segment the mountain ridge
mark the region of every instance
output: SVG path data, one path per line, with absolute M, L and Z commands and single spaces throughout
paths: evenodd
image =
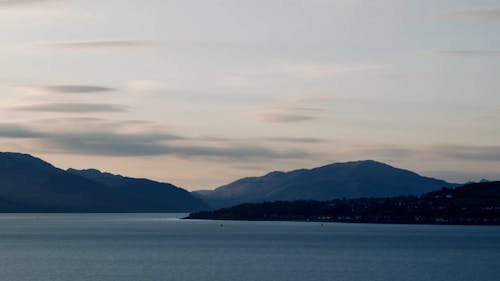
M 281 200 L 287 201 L 294 200 L 325 200 L 337 198 L 376 197 L 407 195 L 419 195 L 443 187 L 452 187 L 457 185 L 445 181 L 423 176 L 411 171 L 393 167 L 387 164 L 373 160 L 362 160 L 339 163 L 334 163 L 309 169 L 299 169 L 286 172 L 274 171 L 259 177 L 247 177 L 239 179 L 210 191 L 205 190 L 191 192 L 196 196 L 203 199 L 212 207 L 226 207 L 237 204 Z
M 330 164 L 309 169 L 299 169 L 285 172 L 281 171 L 273 171 L 259 177 L 245 177 L 212 190 L 203 190 L 190 192 L 169 183 L 163 183 L 143 178 L 133 178 L 100 171 L 96 169 L 60 169 L 41 159 L 27 154 L 7 152 L 1 152 L 0 157 L 0 212 L 13 211 L 31 211 L 108 212 L 189 211 L 206 209 L 207 205 L 212 208 L 225 207 L 239 204 L 281 200 L 285 201 L 302 200 L 326 200 L 338 198 L 381 197 L 412 195 L 418 195 L 444 187 L 454 187 L 458 185 L 441 180 L 421 176 L 414 172 L 398 168 L 373 160 L 364 160 Z
M 94 169 L 90 170 L 93 174 L 72 169 L 65 170 L 58 168 L 39 158 L 27 154 L 8 152 L 0 152 L 0 212 L 170 212 L 180 212 L 205 209 L 206 205 L 199 199 L 192 196 L 188 191 L 167 183 L 161 183 L 143 179 L 128 178 L 100 172 Z M 97 175 L 101 175 L 105 179 L 96 180 Z

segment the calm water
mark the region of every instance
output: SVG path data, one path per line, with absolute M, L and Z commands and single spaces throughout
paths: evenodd
M 164 280 L 191 281 L 215 280 L 219 281 L 260 280 L 278 281 L 285 280 L 350 280 L 406 280 L 437 280 L 441 281 L 500 280 L 500 227 L 379 225 L 357 224 L 333 224 L 278 222 L 225 222 L 203 221 L 186 221 L 176 219 L 176 215 L 165 214 L 4 214 L 0 216 L 0 280 L 5 281 L 23 281 L 27 280 L 46 281 L 78 281 L 82 280 L 103 281 L 159 281 Z

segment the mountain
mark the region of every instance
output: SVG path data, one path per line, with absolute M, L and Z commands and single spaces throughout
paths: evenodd
M 466 224 L 489 225 L 500 225 L 500 181 L 484 183 L 474 183 L 452 189 L 446 188 L 427 193 L 419 197 L 413 196 L 404 196 L 384 198 L 337 199 L 326 201 L 279 201 L 259 203 L 249 203 L 212 211 L 199 212 L 190 214 L 187 219 L 243 220 L 264 221 L 275 220 L 337 222 L 366 223 L 393 223 L 416 224 Z
M 190 193 L 183 189 L 168 183 L 162 183 L 146 179 L 133 178 L 107 173 L 103 173 L 94 169 L 82 170 L 68 169 L 68 173 L 82 177 L 92 181 L 109 187 L 120 192 L 120 196 L 127 200 L 129 204 L 138 210 L 155 210 L 162 211 L 167 206 L 174 210 L 185 210 L 205 208 L 204 203 L 200 199 L 193 197 Z
M 287 172 L 273 172 L 261 177 L 253 177 L 241 179 L 211 191 L 193 192 L 194 195 L 202 199 L 214 208 L 223 207 L 246 203 L 283 200 L 281 201 L 306 200 L 327 200 L 337 198 L 386 197 L 405 195 L 418 195 L 444 187 L 456 186 L 441 180 L 421 176 L 413 172 L 393 167 L 383 163 L 368 160 L 355 162 L 337 163 L 312 169 L 303 169 Z
M 204 202 L 194 197 L 187 191 L 169 184 L 156 182 L 148 180 L 127 178 L 104 173 L 94 170 L 79 171 L 71 169 L 67 171 L 57 168 L 42 160 L 26 154 L 4 152 L 0 154 L 0 212 L 160 212 L 175 211 L 180 212 L 198 210 L 205 208 Z

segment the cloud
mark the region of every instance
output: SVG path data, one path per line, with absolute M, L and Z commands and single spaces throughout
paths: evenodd
M 0 124 L 0 138 L 41 138 L 45 136 L 45 134 L 36 131 L 18 124 L 8 124 L 2 123 L 4 124 Z
M 204 157 L 227 158 L 300 158 L 310 156 L 310 154 L 300 151 L 276 151 L 261 147 L 245 146 L 229 147 L 191 146 L 170 145 L 154 142 L 140 142 L 138 141 L 130 142 L 130 136 L 120 135 L 110 135 L 106 138 L 102 139 L 74 138 L 59 138 L 49 139 L 53 142 L 47 144 L 61 151 L 88 155 L 123 156 L 121 157 L 137 156 L 146 156 L 169 155 L 184 157 Z
M 488 161 L 489 162 L 500 162 L 500 146 L 477 146 L 455 145 L 441 145 L 435 146 L 430 151 L 444 157 L 460 160 Z
M 275 142 L 280 142 L 299 143 L 319 143 L 327 141 L 324 139 L 319 138 L 303 137 L 269 137 L 267 138 L 261 138 L 261 140 Z
M 114 91 L 117 90 L 114 88 L 91 85 L 46 85 L 42 86 L 28 86 L 27 88 L 37 91 L 52 93 L 94 93 Z
M 182 87 L 175 82 L 175 77 L 169 76 L 171 77 L 166 77 L 164 81 L 146 80 L 134 80 L 130 81 L 124 86 L 123 90 L 129 93 L 136 95 L 150 95 L 159 94 L 171 91 L 183 91 Z
M 276 75 L 284 75 L 289 77 L 293 77 L 311 79 L 318 79 L 327 78 L 338 75 L 347 73 L 360 72 L 380 69 L 383 67 L 379 65 L 368 65 L 346 64 L 321 64 L 314 63 L 310 64 L 286 64 L 268 68 L 270 69 L 263 70 L 264 74 L 269 75 L 269 74 Z
M 122 49 L 137 48 L 150 47 L 155 45 L 155 42 L 150 41 L 132 40 L 111 40 L 107 41 L 105 40 L 101 41 L 95 40 L 97 41 L 81 41 L 61 42 L 43 43 L 36 45 L 40 47 L 45 47 L 65 49 L 110 49 L 110 48 L 114 49 L 118 48 Z
M 29 4 L 35 4 L 37 3 L 51 1 L 49 0 L 0 0 L 0 7 L 5 6 L 13 6 Z
M 325 63 L 306 63 L 287 62 L 283 63 L 268 63 L 239 70 L 234 72 L 226 73 L 218 78 L 217 85 L 224 89 L 231 91 L 238 89 L 248 91 L 250 89 L 254 91 L 262 91 L 266 89 L 263 85 L 267 84 L 272 87 L 276 87 L 276 85 L 281 84 L 289 86 L 298 82 L 325 82 L 337 77 L 341 77 L 345 75 L 362 75 L 386 68 L 388 65 L 366 64 L 347 64 Z
M 355 147 L 355 151 L 362 154 L 380 158 L 388 158 L 402 160 L 400 159 L 415 157 L 423 157 L 427 159 L 438 160 L 450 160 L 455 161 L 460 160 L 486 162 L 500 162 L 500 146 L 484 146 L 464 145 L 448 144 L 434 145 L 416 146 L 414 147 L 391 144 L 386 144 L 384 145 L 376 145 Z
M 44 142 L 46 147 L 50 147 L 59 152 L 66 152 L 78 154 L 93 155 L 118 156 L 146 156 L 164 154 L 167 152 L 167 147 L 158 141 L 164 140 L 162 136 L 152 134 L 148 135 L 124 134 L 113 132 L 100 132 L 96 133 L 90 132 L 83 134 L 53 135 L 49 138 L 46 138 Z
M 303 96 L 301 97 L 297 97 L 293 99 L 290 101 L 291 103 L 300 104 L 314 104 L 327 102 L 331 99 L 330 98 L 322 96 Z
M 261 120 L 266 121 L 264 122 L 281 123 L 290 123 L 306 121 L 317 119 L 315 116 L 298 114 L 290 113 L 277 112 L 275 113 L 264 113 L 260 115 Z
M 406 158 L 412 157 L 414 155 L 422 155 L 422 153 L 418 148 L 414 148 L 391 144 L 375 144 L 373 145 L 369 145 L 357 146 L 353 147 L 357 154 L 365 155 L 369 157 L 374 157 L 384 159 L 396 159 L 400 160 Z
M 307 112 L 320 112 L 324 110 L 323 108 L 315 107 L 289 107 L 290 110 L 304 111 Z
M 259 120 L 266 122 L 277 123 L 291 123 L 309 121 L 318 119 L 318 114 L 325 110 L 319 104 L 324 104 L 327 99 L 323 97 L 304 97 L 300 98 L 295 98 L 285 102 L 271 106 L 259 111 L 258 116 Z
M 0 137 L 7 138 L 30 138 L 36 140 L 37 147 L 44 152 L 123 157 L 167 155 L 182 157 L 201 157 L 235 159 L 252 159 L 301 158 L 311 156 L 308 152 L 297 150 L 276 150 L 260 146 L 234 143 L 227 141 L 209 145 L 202 139 L 191 138 L 167 133 L 161 128 L 150 122 L 142 122 L 134 120 L 118 121 L 112 121 L 95 118 L 60 118 L 58 119 L 41 120 L 26 124 L 0 124 Z
M 227 158 L 299 158 L 309 156 L 308 153 L 300 151 L 277 151 L 262 147 L 256 146 L 244 146 L 246 145 L 217 147 L 200 145 L 187 145 L 168 143 L 171 140 L 181 140 L 186 138 L 165 134 L 124 134 L 113 132 L 105 132 L 83 134 L 55 135 L 46 139 L 45 146 L 51 147 L 67 152 L 90 155 L 125 156 L 140 156 L 173 155 L 183 157 L 204 157 Z
M 278 142 L 301 143 L 317 143 L 326 142 L 329 140 L 319 138 L 307 137 L 265 137 L 250 139 L 236 139 L 217 137 L 208 136 L 204 136 L 197 139 L 206 142 L 242 142 L 255 141 Z
M 169 147 L 169 153 L 181 156 L 205 156 L 210 157 L 233 158 L 300 158 L 310 156 L 310 154 L 305 152 L 296 150 L 280 151 L 272 150 L 267 148 L 256 146 L 241 146 L 219 147 L 197 146 L 179 146 L 175 147 Z
M 466 183 L 472 181 L 478 182 L 482 179 L 495 180 L 499 180 L 500 178 L 498 171 L 494 171 L 481 170 L 477 171 L 469 170 L 465 171 L 449 170 L 430 170 L 428 171 L 424 171 L 425 175 L 437 178 L 448 179 L 448 182 L 461 183 Z
M 498 50 L 444 50 L 436 53 L 436 54 L 446 56 L 469 57 L 493 57 L 500 56 L 500 51 Z
M 466 9 L 449 13 L 450 16 L 455 17 L 467 19 L 493 20 L 500 20 L 500 8 L 492 7 L 490 8 L 476 8 Z
M 42 112 L 49 112 L 72 113 L 90 113 L 113 112 L 124 112 L 129 110 L 129 107 L 123 105 L 113 104 L 89 103 L 47 103 L 45 104 L 40 104 L 23 106 L 12 108 L 15 110 L 25 111 Z

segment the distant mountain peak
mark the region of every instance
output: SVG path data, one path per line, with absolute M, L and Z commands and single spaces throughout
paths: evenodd
M 0 166 L 5 168 L 12 165 L 17 164 L 24 167 L 24 166 L 28 165 L 34 168 L 48 170 L 59 170 L 51 164 L 39 158 L 33 156 L 29 154 L 20 153 L 16 152 L 0 152 L 0 161 L 4 161 Z
M 338 162 L 330 164 L 323 166 L 322 167 L 339 166 L 359 167 L 387 167 L 394 168 L 394 167 L 388 164 L 379 161 L 373 160 L 358 160 L 356 161 Z M 317 167 L 317 168 L 321 168 L 321 167 Z
M 52 166 L 52 165 L 45 161 L 39 158 L 33 156 L 29 154 L 14 152 L 0 152 L 0 158 L 4 158 L 7 157 L 23 161 L 29 161 L 42 163 L 47 164 Z
M 91 168 L 89 169 L 84 169 L 80 170 L 72 168 L 68 168 L 67 171 L 70 172 L 74 172 L 78 171 L 81 172 L 86 172 L 92 174 L 101 174 L 102 172 L 100 170 Z
M 97 169 L 92 168 L 79 170 L 78 169 L 71 168 L 67 169 L 67 172 L 75 174 L 84 175 L 88 177 L 99 176 L 105 176 L 122 177 L 124 177 L 120 175 L 116 175 L 108 172 L 103 172 Z
M 286 174 L 286 172 L 280 171 L 275 171 L 271 172 L 265 175 L 265 177 L 270 177 L 281 176 L 285 174 Z

